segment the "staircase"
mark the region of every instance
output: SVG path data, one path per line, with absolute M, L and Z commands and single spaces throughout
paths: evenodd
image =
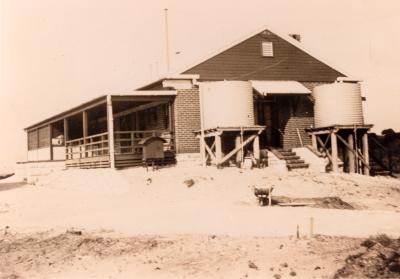
M 281 149 L 275 149 L 275 148 L 271 150 L 279 159 L 287 161 L 286 162 L 286 166 L 289 171 L 293 170 L 294 169 L 307 169 L 309 166 L 309 164 L 305 163 L 306 162 L 299 157 L 295 152 L 290 149 L 289 150 Z

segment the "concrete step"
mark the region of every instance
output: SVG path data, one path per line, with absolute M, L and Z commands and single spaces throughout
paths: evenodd
M 296 163 L 294 164 L 287 164 L 288 171 L 289 170 L 297 169 L 308 168 L 309 166 L 309 164 L 301 163 Z
M 286 149 L 280 148 L 276 148 L 274 149 L 280 152 L 292 152 L 292 149 Z
M 277 157 L 281 159 L 281 161 L 284 160 L 286 164 L 286 166 L 289 171 L 293 169 L 308 168 L 310 164 L 306 164 L 305 161 L 300 158 L 301 157 L 296 155 L 296 154 L 297 153 L 292 151 L 292 149 L 288 149 L 278 148 L 279 149 L 274 149 L 277 154 Z
M 299 160 L 300 158 L 300 157 L 296 155 L 292 155 L 290 156 L 286 156 L 282 158 L 287 161 L 292 160 Z
M 281 151 L 279 152 L 282 156 L 286 157 L 287 156 L 292 156 L 296 155 L 296 153 L 291 151 Z
M 305 161 L 301 159 L 293 159 L 289 160 L 286 160 L 286 163 L 289 164 L 301 164 L 305 163 Z

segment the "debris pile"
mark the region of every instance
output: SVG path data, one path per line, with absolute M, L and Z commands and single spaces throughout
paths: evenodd
M 376 237 L 372 237 L 361 243 L 361 252 L 349 256 L 346 260 L 345 266 L 337 271 L 334 277 L 335 279 L 344 278 L 400 278 L 400 239 L 391 239 L 385 235 L 379 235 Z
M 320 208 L 341 209 L 354 209 L 354 207 L 350 204 L 344 201 L 340 198 L 336 196 L 330 197 L 305 198 L 292 198 L 284 196 L 273 196 L 272 199 L 272 204 L 274 205 L 287 204 L 294 204 L 299 205 L 303 204 L 312 207 Z

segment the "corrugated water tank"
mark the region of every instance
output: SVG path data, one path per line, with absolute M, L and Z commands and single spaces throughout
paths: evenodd
M 315 101 L 314 106 L 314 117 L 315 127 L 317 128 L 335 125 L 352 125 L 356 124 L 360 125 L 364 124 L 362 105 L 361 88 L 359 83 L 335 83 L 331 84 L 328 84 L 317 86 L 314 89 L 312 94 Z
M 217 81 L 215 82 L 203 82 L 199 85 L 202 101 L 203 119 L 204 129 L 209 129 L 219 127 L 229 127 L 252 126 L 254 125 L 254 116 L 253 91 L 251 83 L 247 81 Z

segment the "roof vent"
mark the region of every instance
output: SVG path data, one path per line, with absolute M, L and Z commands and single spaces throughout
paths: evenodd
M 298 41 L 301 42 L 301 35 L 299 34 L 289 34 L 289 36 Z
M 273 43 L 271 42 L 262 42 L 262 56 L 265 57 L 273 57 Z

